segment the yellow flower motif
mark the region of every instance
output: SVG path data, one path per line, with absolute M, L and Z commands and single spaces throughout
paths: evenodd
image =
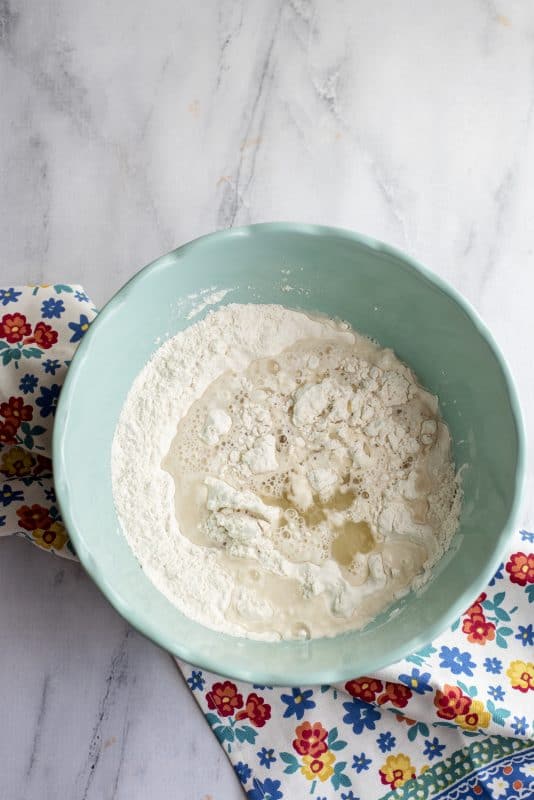
M 45 549 L 50 549 L 52 548 L 57 551 L 61 550 L 67 541 L 67 537 L 64 526 L 59 522 L 55 522 L 47 529 L 36 529 L 31 532 L 34 541 L 41 547 Z
M 34 463 L 34 459 L 32 455 L 22 447 L 16 446 L 3 453 L 0 471 L 5 475 L 10 477 L 14 476 L 23 477 L 31 473 Z
M 318 757 L 308 756 L 304 756 L 302 760 L 303 762 L 301 769 L 302 774 L 309 780 L 313 780 L 318 778 L 321 782 L 328 780 L 334 773 L 333 765 L 336 759 L 334 754 L 330 751 L 328 751 Z
M 384 785 L 389 785 L 392 789 L 396 789 L 401 786 L 409 780 L 416 777 L 416 771 L 409 758 L 409 757 L 401 753 L 397 755 L 390 755 L 379 770 L 381 781 Z
M 534 689 L 534 664 L 530 662 L 525 662 L 520 660 L 516 660 L 511 662 L 506 673 L 510 680 L 512 687 L 513 688 L 525 693 L 530 689 Z
M 430 769 L 430 766 L 426 764 L 422 766 L 420 770 L 420 775 L 424 774 L 424 773 Z
M 478 700 L 472 700 L 470 704 L 469 708 L 465 714 L 456 716 L 454 720 L 459 726 L 468 731 L 476 731 L 480 728 L 488 727 L 491 717 L 489 713 L 485 708 L 483 703 Z

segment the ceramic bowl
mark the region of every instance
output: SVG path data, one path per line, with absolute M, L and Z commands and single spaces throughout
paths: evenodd
M 209 670 L 263 684 L 310 684 L 331 682 L 374 671 L 418 649 L 442 632 L 481 592 L 499 564 L 509 534 L 515 525 L 524 471 L 524 437 L 516 394 L 507 368 L 489 332 L 469 305 L 450 287 L 398 250 L 343 229 L 274 222 L 204 236 L 154 261 L 126 284 L 100 312 L 77 350 L 62 391 L 56 415 L 53 452 L 56 488 L 61 511 L 81 563 L 116 609 L 137 629 L 178 657 Z M 400 358 L 413 368 L 424 385 L 440 397 L 441 409 L 452 435 L 457 468 L 465 464 L 463 475 L 464 500 L 459 529 L 447 554 L 436 567 L 431 581 L 420 594 L 411 593 L 360 631 L 303 642 L 264 643 L 220 634 L 189 620 L 162 595 L 146 577 L 121 532 L 113 502 L 110 472 L 110 449 L 118 417 L 133 380 L 160 344 L 210 311 L 208 307 L 191 317 L 204 294 L 229 289 L 221 303 L 275 303 L 345 319 L 357 330 L 394 349 Z

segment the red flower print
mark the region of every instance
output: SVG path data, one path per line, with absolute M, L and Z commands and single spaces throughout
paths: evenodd
M 483 645 L 488 641 L 493 641 L 495 637 L 495 625 L 491 622 L 487 622 L 482 605 L 487 596 L 484 591 L 467 610 L 465 618 L 462 624 L 462 631 L 467 634 L 467 638 L 470 643 L 475 644 Z
M 379 696 L 377 702 L 382 705 L 387 702 L 398 708 L 403 708 L 407 705 L 408 701 L 412 696 L 412 691 L 407 687 L 405 685 L 391 682 L 386 682 L 385 687 L 385 692 Z
M 483 592 L 477 598 L 474 602 L 463 614 L 469 616 L 473 614 L 483 614 L 483 610 L 482 605 L 483 601 L 487 599 L 487 593 Z
M 16 436 L 15 436 L 17 428 L 10 423 L 4 422 L 6 423 L 0 423 L 0 444 L 9 445 L 16 444 Z
M 416 724 L 416 720 L 410 718 L 402 715 L 400 714 L 395 714 L 395 717 L 398 722 L 407 724 L 409 726 Z
M 247 698 L 244 709 L 238 712 L 236 715 L 237 720 L 248 718 L 256 727 L 263 727 L 270 718 L 271 716 L 271 706 L 263 701 L 265 700 L 255 693 L 251 693 Z
M 293 748 L 301 755 L 307 755 L 315 758 L 326 752 L 328 748 L 326 741 L 329 732 L 319 722 L 311 724 L 307 721 L 299 725 L 295 730 L 295 734 L 297 738 L 293 741 Z
M 488 622 L 483 614 L 473 614 L 464 620 L 462 626 L 462 631 L 468 635 L 467 638 L 470 643 L 483 645 L 488 641 L 493 641 L 495 637 L 495 626 L 492 622 Z
M 51 459 L 45 456 L 37 454 L 36 457 L 36 463 L 33 470 L 33 474 L 37 476 L 38 475 L 44 472 L 47 473 L 52 473 L 52 463 Z
M 19 518 L 21 527 L 28 531 L 32 531 L 38 529 L 48 529 L 53 523 L 53 519 L 49 516 L 49 510 L 37 504 L 35 504 L 30 507 L 25 505 L 17 509 L 16 513 Z
M 461 688 L 445 684 L 444 691 L 438 690 L 434 698 L 434 704 L 437 709 L 437 716 L 447 720 L 451 720 L 460 715 L 466 714 L 471 704 L 471 699 L 462 693 Z
M 345 684 L 346 691 L 353 696 L 365 702 L 373 702 L 375 699 L 377 694 L 383 689 L 383 685 L 381 681 L 374 678 L 364 676 L 357 679 L 352 679 Z
M 506 565 L 506 570 L 510 575 L 510 581 L 524 587 L 528 583 L 534 583 L 534 553 L 526 554 L 522 552 L 518 552 L 511 555 L 510 559 Z
M 236 709 L 240 709 L 243 705 L 243 696 L 237 692 L 237 687 L 231 681 L 224 681 L 224 683 L 217 682 L 213 684 L 212 688 L 206 695 L 207 702 L 210 709 L 216 710 L 219 715 L 224 717 L 233 715 Z
M 43 349 L 50 349 L 58 340 L 58 334 L 51 326 L 46 324 L 43 322 L 39 322 L 35 327 L 32 339 L 37 345 Z
M 24 400 L 22 397 L 18 397 L 11 396 L 8 401 L 0 404 L 0 416 L 4 417 L 7 423 L 18 429 L 22 421 L 27 421 L 32 419 L 33 413 L 32 405 L 24 405 Z
M 31 326 L 27 323 L 25 315 L 15 313 L 13 314 L 5 314 L 0 322 L 0 337 L 6 339 L 9 344 L 14 344 L 20 341 L 31 333 Z

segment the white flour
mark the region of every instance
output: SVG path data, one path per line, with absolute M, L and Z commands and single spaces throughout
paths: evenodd
M 125 536 L 150 580 L 186 615 L 207 626 L 228 633 L 266 639 L 315 637 L 361 627 L 398 597 L 429 579 L 431 568 L 447 548 L 457 526 L 461 495 L 450 457 L 449 432 L 439 416 L 437 400 L 418 385 L 414 374 L 393 355 L 343 324 L 270 305 L 228 305 L 164 343 L 137 378 L 122 410 L 112 448 L 112 477 L 115 502 Z

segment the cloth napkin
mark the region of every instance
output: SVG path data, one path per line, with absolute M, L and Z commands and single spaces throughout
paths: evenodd
M 534 631 L 533 627 L 534 577 L 534 534 L 522 529 L 511 538 L 506 558 L 484 592 L 439 639 L 373 676 L 357 676 L 343 684 L 278 688 L 233 681 L 176 661 L 208 722 L 231 761 L 248 800 L 312 799 L 369 800 L 400 798 L 456 800 L 467 798 L 534 798 Z M 42 548 L 71 559 L 76 557 L 56 506 L 50 456 L 51 430 L 61 385 L 75 349 L 97 312 L 82 287 L 57 284 L 0 288 L 0 535 L 16 533 Z

